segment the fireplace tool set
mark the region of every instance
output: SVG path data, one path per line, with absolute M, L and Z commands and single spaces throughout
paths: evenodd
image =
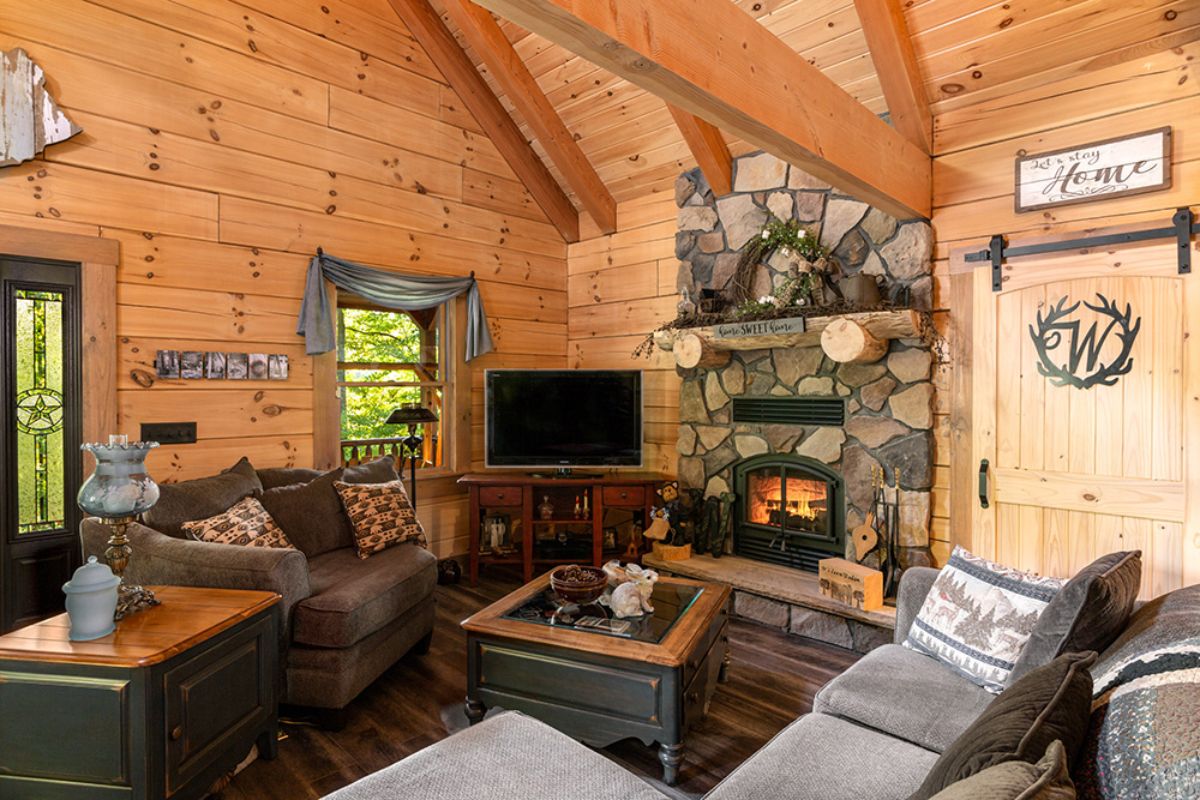
M 883 592 L 885 597 L 894 597 L 898 589 L 902 568 L 899 562 L 899 537 L 900 515 L 899 503 L 900 469 L 893 469 L 894 486 L 889 488 L 883 467 L 872 467 L 872 505 L 864 522 L 853 530 L 852 537 L 856 562 L 877 568 L 883 573 Z M 889 492 L 892 499 L 888 500 Z

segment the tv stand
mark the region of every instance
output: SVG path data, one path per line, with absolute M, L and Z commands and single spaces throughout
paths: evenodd
M 467 487 L 469 495 L 469 575 L 472 585 L 477 583 L 480 564 L 502 564 L 521 567 L 524 581 L 531 581 L 534 574 L 561 564 L 575 563 L 599 566 L 611 559 L 640 560 L 643 543 L 639 534 L 632 539 L 627 535 L 606 547 L 604 542 L 605 510 L 616 509 L 633 512 L 636 527 L 645 530 L 650 520 L 650 509 L 659 500 L 656 491 L 661 477 L 642 474 L 587 475 L 575 473 L 562 477 L 521 473 L 477 473 L 464 475 L 457 483 Z M 508 545 L 494 551 L 483 526 L 491 516 L 506 520 Z M 582 508 L 584 496 L 587 500 L 587 514 L 575 514 L 575 501 L 578 497 Z M 540 508 L 548 500 L 552 509 L 545 517 Z
M 560 468 L 551 473 L 537 472 L 532 472 L 528 473 L 529 477 L 536 479 L 549 479 L 554 480 L 569 479 L 573 478 L 594 480 L 604 478 L 603 473 L 592 473 L 576 471 L 571 468 Z

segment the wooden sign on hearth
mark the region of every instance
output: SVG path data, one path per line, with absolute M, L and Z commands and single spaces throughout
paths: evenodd
M 883 606 L 883 576 L 880 571 L 840 558 L 828 558 L 819 560 L 819 589 L 821 594 L 843 604 L 865 611 L 877 610 Z
M 1171 153 L 1172 129 L 1169 126 L 1056 151 L 1018 157 L 1015 162 L 1015 211 L 1021 212 L 1161 190 L 1171 187 Z

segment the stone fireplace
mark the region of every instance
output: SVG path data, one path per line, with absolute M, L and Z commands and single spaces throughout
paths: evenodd
M 734 514 L 733 553 L 747 558 L 814 571 L 820 558 L 842 555 L 845 549 L 844 506 L 844 483 L 840 474 L 819 461 L 794 454 L 768 454 L 741 460 L 734 464 L 732 470 L 734 490 L 738 498 Z

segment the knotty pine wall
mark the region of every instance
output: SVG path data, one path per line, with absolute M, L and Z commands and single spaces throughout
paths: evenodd
M 156 479 L 170 481 L 211 474 L 247 455 L 259 466 L 308 465 L 313 460 L 312 365 L 294 331 L 307 261 L 318 245 L 339 256 L 409 272 L 456 275 L 476 270 L 496 334 L 497 352 L 474 363 L 476 406 L 484 367 L 563 366 L 566 362 L 566 247 L 384 0 L 171 0 L 0 0 L 0 48 L 24 47 L 47 72 L 49 89 L 85 133 L 47 150 L 42 159 L 0 171 L 0 223 L 112 237 L 121 242 L 118 299 L 120 427 L 134 437 L 147 421 L 197 421 L 199 443 L 161 448 L 149 462 Z M 144 388 L 134 374 L 151 374 L 157 348 L 288 353 L 292 373 L 288 382 L 158 381 Z M 422 492 L 422 513 L 440 555 L 466 551 L 465 501 L 447 479 Z M 481 418 L 476 418 L 474 441 L 481 441 Z
M 991 234 L 1065 233 L 1096 227 L 1133 223 L 1156 223 L 1164 227 L 1176 207 L 1197 203 L 1200 180 L 1200 81 L 1196 71 L 1200 41 L 1148 53 L 1137 59 L 1115 64 L 1096 59 L 1072 65 L 1060 79 L 972 103 L 941 102 L 935 119 L 934 210 L 932 221 L 936 236 L 935 269 L 937 293 L 951 312 L 941 327 L 953 339 L 956 310 L 969 306 L 970 296 L 960 278 L 951 290 L 948 259 L 952 249 L 966 245 L 985 247 Z M 1017 155 L 1059 149 L 1154 128 L 1168 124 L 1174 128 L 1173 185 L 1170 190 L 1021 214 L 1014 213 L 1013 160 Z M 943 541 L 952 541 L 959 530 L 966 530 L 975 496 L 975 464 L 954 465 L 951 515 L 954 521 L 953 532 Z M 939 393 L 939 410 L 957 411 L 957 391 Z M 971 378 L 965 369 L 955 376 L 951 365 L 944 383 L 952 387 Z

